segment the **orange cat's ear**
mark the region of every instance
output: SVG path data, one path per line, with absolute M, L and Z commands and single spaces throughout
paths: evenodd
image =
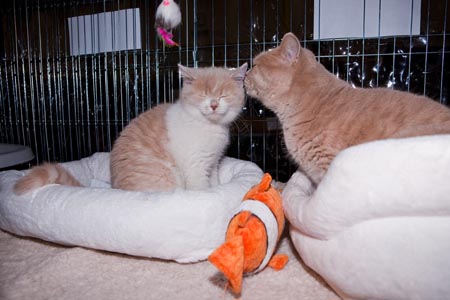
M 247 70 L 248 65 L 249 64 L 245 63 L 242 65 L 237 69 L 233 71 L 233 75 L 232 75 L 235 80 L 241 82 L 244 80 Z
M 178 63 L 179 73 L 183 79 L 183 83 L 186 84 L 191 84 L 195 79 L 195 69 L 193 68 L 186 67 Z
M 285 34 L 279 47 L 280 47 L 281 53 L 283 57 L 288 64 L 290 64 L 296 61 L 300 53 L 300 47 L 301 49 L 300 43 L 296 36 L 292 33 L 288 33 L 286 34 Z

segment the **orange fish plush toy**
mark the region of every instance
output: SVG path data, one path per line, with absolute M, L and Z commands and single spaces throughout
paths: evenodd
M 244 197 L 243 201 L 237 212 L 231 220 L 228 226 L 225 242 L 208 257 L 208 260 L 220 270 L 228 280 L 233 293 L 240 294 L 242 286 L 242 279 L 244 274 L 249 275 L 260 271 L 268 265 L 276 270 L 282 269 L 286 264 L 288 260 L 287 255 L 281 254 L 272 256 L 282 233 L 285 221 L 280 193 L 271 185 L 272 179 L 270 175 L 266 173 L 259 184 L 251 188 Z

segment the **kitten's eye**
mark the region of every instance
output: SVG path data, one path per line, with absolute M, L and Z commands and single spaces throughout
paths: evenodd
M 227 97 L 227 95 L 220 95 L 222 96 L 218 97 L 218 100 L 221 100 Z

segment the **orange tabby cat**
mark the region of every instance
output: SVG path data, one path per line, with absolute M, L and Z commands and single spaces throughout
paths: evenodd
M 253 67 L 247 74 L 245 81 L 246 90 L 249 95 L 258 99 L 276 114 L 282 125 L 285 142 L 288 152 L 303 171 L 316 183 L 320 182 L 330 163 L 339 151 L 354 145 L 379 139 L 409 137 L 413 136 L 450 133 L 450 109 L 428 98 L 409 93 L 382 88 L 372 89 L 354 88 L 325 69 L 316 59 L 312 52 L 302 47 L 294 34 L 289 33 L 284 36 L 279 47 L 260 54 L 255 58 Z
M 218 166 L 229 142 L 229 127 L 242 110 L 245 99 L 243 80 L 247 67 L 246 63 L 236 70 L 221 68 L 189 68 L 179 65 L 179 71 L 184 80 L 179 101 L 172 104 L 162 104 L 143 113 L 131 121 L 115 142 L 111 154 L 111 184 L 113 188 L 144 191 L 167 191 L 178 187 L 193 190 L 205 189 L 218 183 Z M 46 164 L 35 167 L 17 182 L 14 188 L 16 194 L 23 194 L 36 188 L 53 183 L 76 186 L 82 185 L 59 164 Z

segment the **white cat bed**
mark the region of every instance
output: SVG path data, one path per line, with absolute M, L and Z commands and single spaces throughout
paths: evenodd
M 379 141 L 360 145 L 341 152 L 333 162 L 323 180 L 315 191 L 306 177 L 299 173 L 293 175 L 283 193 L 286 217 L 291 222 L 290 233 L 295 246 L 305 263 L 317 272 L 345 299 L 450 299 L 450 135 L 414 138 Z
M 13 184 L 25 173 L 17 171 L 8 171 L 0 173 L 0 229 L 19 235 L 33 237 L 62 244 L 87 247 L 139 256 L 159 258 L 181 262 L 193 262 L 205 259 L 218 246 L 223 242 L 228 223 L 234 212 L 241 202 L 244 195 L 251 186 L 259 182 L 263 174 L 259 167 L 252 163 L 230 158 L 224 158 L 219 171 L 220 185 L 201 191 L 176 190 L 172 192 L 156 192 L 152 193 L 125 191 L 109 188 L 109 153 L 97 153 L 90 157 L 77 161 L 63 164 L 86 188 L 57 185 L 49 185 L 23 196 L 16 196 L 12 191 Z

